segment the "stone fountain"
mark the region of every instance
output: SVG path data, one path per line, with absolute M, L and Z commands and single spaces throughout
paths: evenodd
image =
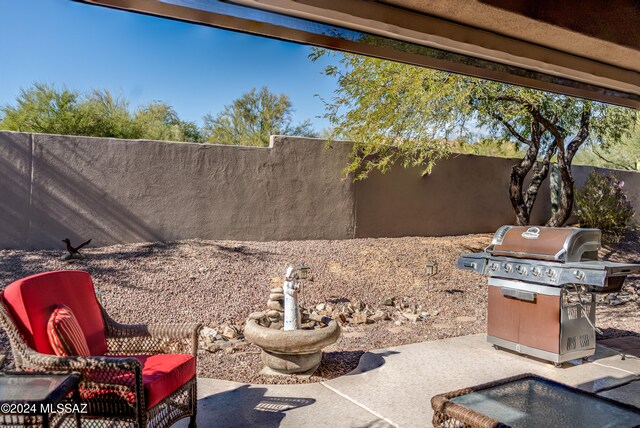
M 298 298 L 303 288 L 299 281 L 307 278 L 309 269 L 303 266 L 287 268 L 283 286 L 271 290 L 267 304 L 268 311 L 252 313 L 246 323 L 244 331 L 244 338 L 262 348 L 261 357 L 264 367 L 262 374 L 281 375 L 295 374 L 310 375 L 318 368 L 322 358 L 322 349 L 336 341 L 340 335 L 340 328 L 337 322 L 328 317 L 324 317 L 313 314 L 303 314 L 298 305 Z

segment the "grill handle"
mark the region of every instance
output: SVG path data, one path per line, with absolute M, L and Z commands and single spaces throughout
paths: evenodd
M 501 287 L 501 292 L 505 297 L 509 297 L 514 298 L 520 300 L 531 302 L 535 302 L 536 300 L 537 293 L 526 291 L 509 288 Z

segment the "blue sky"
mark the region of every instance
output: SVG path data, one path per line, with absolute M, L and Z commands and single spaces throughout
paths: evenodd
M 244 92 L 267 85 L 271 91 L 289 95 L 293 103 L 295 123 L 310 118 L 318 132 L 329 125 L 326 120 L 317 118 L 325 112 L 322 103 L 315 94 L 330 98 L 335 86 L 334 80 L 320 74 L 327 62 L 312 63 L 307 57 L 310 49 L 306 46 L 89 5 L 66 0 L 0 0 L 0 105 L 12 104 L 20 90 L 39 80 L 81 91 L 104 87 L 129 100 L 132 108 L 151 101 L 164 101 L 173 106 L 181 118 L 200 122 L 205 113 L 216 113 Z

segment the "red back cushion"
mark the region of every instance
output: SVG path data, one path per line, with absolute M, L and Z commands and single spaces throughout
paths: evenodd
M 82 329 L 89 348 L 90 354 L 95 356 L 102 355 L 107 351 L 104 323 L 98 303 L 96 299 L 91 278 L 87 272 L 69 270 L 49 272 L 33 275 L 14 282 L 7 286 L 3 292 L 4 302 L 28 345 L 39 352 L 47 354 L 54 354 L 47 333 L 47 326 L 50 316 L 59 305 L 65 305 L 71 309 Z
M 83 331 L 71 309 L 64 305 L 59 305 L 51 315 L 47 327 L 47 331 L 50 343 L 56 355 L 61 356 L 91 356 Z

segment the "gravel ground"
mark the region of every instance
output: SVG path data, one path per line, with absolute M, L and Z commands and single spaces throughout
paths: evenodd
M 342 375 L 355 368 L 362 353 L 373 349 L 483 332 L 486 328 L 487 287 L 485 278 L 479 274 L 454 269 L 459 253 L 481 251 L 491 241 L 490 233 L 451 237 L 417 237 L 328 241 L 250 242 L 190 240 L 167 243 L 132 244 L 86 249 L 87 258 L 70 264 L 59 260 L 65 250 L 44 251 L 0 250 L 0 287 L 27 275 L 50 270 L 67 269 L 82 269 L 90 272 L 107 310 L 117 321 L 128 323 L 181 322 L 199 322 L 220 330 L 225 324 L 242 325 L 250 312 L 264 309 L 270 288 L 280 286 L 286 266 L 303 262 L 312 268 L 312 278 L 304 283 L 303 306 L 326 303 L 338 310 L 348 304 L 360 301 L 374 309 L 385 308 L 380 302 L 391 298 L 421 307 L 429 316 L 416 322 L 403 320 L 398 311 L 390 320 L 358 325 L 345 324 L 339 341 L 325 349 L 324 359 L 318 371 L 308 379 L 261 376 L 259 350 L 253 345 L 233 347 L 213 353 L 202 350 L 198 356 L 199 376 L 254 383 L 289 383 L 316 382 Z M 613 306 L 602 295 L 597 310 L 597 323 L 606 337 L 640 334 L 640 299 Z M 601 257 L 613 260 L 640 261 L 640 239 L 635 235 L 624 243 L 603 248 Z M 640 287 L 640 275 L 627 280 L 626 291 L 636 296 Z M 426 261 L 437 261 L 438 273 L 429 279 L 425 274 Z M 8 354 L 8 343 L 3 336 L 0 346 Z

